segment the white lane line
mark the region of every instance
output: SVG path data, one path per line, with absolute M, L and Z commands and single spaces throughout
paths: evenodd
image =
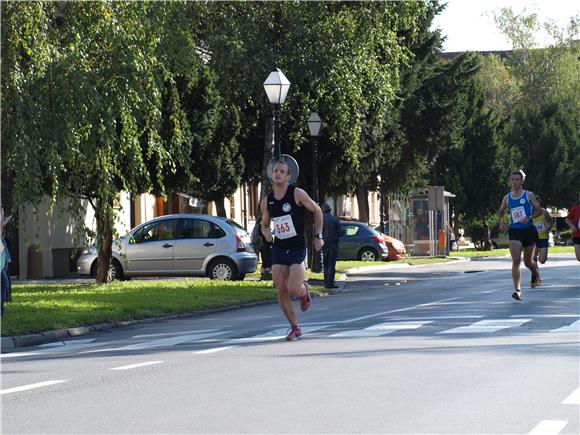
M 262 334 L 250 337 L 233 339 L 224 341 L 224 344 L 229 344 L 252 343 L 259 342 L 274 341 L 281 340 L 285 338 L 288 332 L 288 328 L 279 328 Z M 302 332 L 303 336 L 309 333 L 319 330 L 327 328 L 334 325 L 332 324 L 326 324 L 328 325 L 311 326 L 307 326 L 301 327 Z
M 160 364 L 164 362 L 162 361 L 151 361 L 149 362 L 139 363 L 135 364 L 117 367 L 109 369 L 110 370 L 127 370 L 153 365 Z
M 48 381 L 32 384 L 11 388 L 0 390 L 0 395 L 12 393 L 29 390 L 46 386 L 67 382 L 66 380 L 51 380 L 53 381 Z
M 149 334 L 137 335 L 131 337 L 133 338 L 147 338 L 165 336 L 171 336 L 186 335 L 195 334 L 218 331 L 218 329 L 206 329 L 204 330 L 194 330 L 178 332 L 163 333 Z
M 392 310 L 368 315 L 342 321 L 336 323 L 349 323 L 374 317 L 376 317 L 394 313 L 414 310 L 420 308 L 436 305 L 447 302 L 459 299 L 459 297 L 453 297 L 432 302 L 413 306 L 400 309 Z
M 532 320 L 528 318 L 524 318 L 520 319 L 497 319 L 483 320 L 472 324 L 468 326 L 454 328 L 438 332 L 438 334 L 474 333 L 487 333 L 522 325 L 523 324 Z
M 34 355 L 36 354 L 32 352 L 18 353 L 16 352 L 14 353 L 0 354 L 0 359 L 9 358 L 21 357 L 26 356 Z
M 331 337 L 376 337 L 389 334 L 399 330 L 417 329 L 425 324 L 432 323 L 431 321 L 412 321 L 408 322 L 391 322 L 383 323 L 371 326 L 364 329 L 345 331 L 335 334 L 329 336 Z
M 567 425 L 567 421 L 561 420 L 543 420 L 527 435 L 555 435 L 559 434 L 562 429 Z
M 555 329 L 551 330 L 551 332 L 580 332 L 580 320 L 576 320 L 578 321 L 572 323 L 572 324 Z
M 161 339 L 145 341 L 140 343 L 120 347 L 97 349 L 85 352 L 86 353 L 113 352 L 114 351 L 130 351 L 148 349 L 160 347 L 168 347 L 183 343 L 190 342 L 227 333 L 229 331 L 217 332 L 199 333 Z
M 561 404 L 565 404 L 580 405 L 580 387 L 579 387 L 566 398 Z
M 199 351 L 193 352 L 193 354 L 208 354 L 215 353 L 219 352 L 238 347 L 238 346 L 233 345 L 235 346 L 227 346 L 215 348 L 208 349 Z

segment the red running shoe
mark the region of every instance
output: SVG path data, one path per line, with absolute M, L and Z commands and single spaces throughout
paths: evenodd
M 302 335 L 301 329 L 297 326 L 295 327 L 291 327 L 288 331 L 288 333 L 286 337 L 285 338 L 286 341 L 291 341 L 295 340 Z
M 311 297 L 309 291 L 309 287 L 308 283 L 304 282 L 305 287 L 306 291 L 304 296 L 300 297 L 300 303 L 301 309 L 303 312 L 308 310 L 311 304 Z

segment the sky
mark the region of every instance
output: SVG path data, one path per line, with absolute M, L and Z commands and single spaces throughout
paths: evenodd
M 537 13 L 541 21 L 548 19 L 556 20 L 560 26 L 564 26 L 571 16 L 580 15 L 580 0 L 447 0 L 447 8 L 434 20 L 434 26 L 439 27 L 447 38 L 443 46 L 445 52 L 465 51 L 508 50 L 512 47 L 495 26 L 490 13 L 509 6 L 517 13 L 524 10 Z

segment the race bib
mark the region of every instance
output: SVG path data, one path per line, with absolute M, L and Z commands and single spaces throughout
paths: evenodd
M 522 221 L 526 216 L 525 210 L 523 206 L 519 206 L 512 209 L 510 209 L 512 223 L 518 223 Z
M 296 230 L 293 223 L 291 215 L 285 215 L 279 217 L 273 218 L 274 226 L 275 237 L 279 239 L 286 239 L 297 236 Z
M 544 231 L 545 229 L 545 227 L 544 222 L 535 222 L 534 225 L 536 227 L 537 231 Z

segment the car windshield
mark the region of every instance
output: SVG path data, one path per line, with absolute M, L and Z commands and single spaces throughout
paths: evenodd
M 234 221 L 232 220 L 226 220 L 227 223 L 239 236 L 244 237 L 248 235 L 245 229 Z

